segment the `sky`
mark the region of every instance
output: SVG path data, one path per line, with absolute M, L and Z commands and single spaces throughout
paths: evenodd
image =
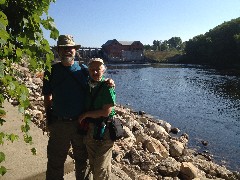
M 140 41 L 145 45 L 149 44 L 152 45 L 154 40 L 160 40 L 162 41 L 170 39 L 172 37 L 180 37 L 183 42 L 193 38 L 195 36 L 205 33 L 224 22 L 240 17 L 240 0 L 56 0 L 56 2 L 50 5 L 49 14 L 53 19 L 60 34 L 69 34 L 73 35 L 75 42 L 83 47 L 100 47 L 109 40 L 116 39 L 119 41 Z M 49 38 L 49 32 L 44 30 L 44 35 L 49 41 L 50 45 L 56 45 L 56 41 Z

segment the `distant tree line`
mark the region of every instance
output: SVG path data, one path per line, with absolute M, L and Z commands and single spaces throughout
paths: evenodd
M 204 34 L 198 35 L 187 41 L 183 43 L 180 37 L 173 37 L 168 40 L 154 40 L 152 45 L 144 45 L 144 50 L 153 51 L 172 51 L 176 50 L 181 51 L 183 55 L 178 59 L 184 63 L 209 64 L 216 66 L 236 66 L 240 67 L 240 17 L 229 21 L 225 22 L 221 24 L 210 30 Z
M 194 37 L 186 42 L 184 52 L 185 50 L 184 61 L 190 63 L 208 64 L 217 65 L 228 65 L 232 66 L 235 65 L 240 64 L 240 17 L 227 22 L 222 23 L 203 35 L 202 34 Z
M 152 45 L 144 45 L 144 50 L 148 50 L 161 51 L 178 50 L 183 50 L 184 48 L 184 44 L 181 39 L 180 37 L 173 37 L 168 40 L 163 40 L 165 41 L 159 40 L 154 40 Z

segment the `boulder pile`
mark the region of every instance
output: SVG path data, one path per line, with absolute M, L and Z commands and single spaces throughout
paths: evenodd
M 143 112 L 139 112 L 137 113 L 128 108 L 118 105 L 116 107 L 117 117 L 122 121 L 125 132 L 124 138 L 115 142 L 114 146 L 112 162 L 113 165 L 112 170 L 115 175 L 120 179 L 126 180 L 130 179 L 139 180 L 174 180 L 181 179 L 185 180 L 198 179 L 224 179 L 229 180 L 240 179 L 240 172 L 233 171 L 228 170 L 225 166 L 221 166 L 213 162 L 211 157 L 209 154 L 199 153 L 194 150 L 188 148 L 189 135 L 185 134 L 178 135 L 180 129 L 172 127 L 167 121 L 155 119 Z M 18 79 L 27 86 L 30 93 L 30 99 L 31 104 L 27 112 L 32 115 L 32 120 L 37 126 L 43 130 L 43 133 L 48 133 L 45 124 L 45 114 L 43 104 L 43 96 L 41 95 L 42 79 L 43 78 L 42 73 L 33 74 L 24 66 L 15 65 L 17 70 L 23 75 Z M 12 100 L 12 104 L 16 104 L 18 103 Z

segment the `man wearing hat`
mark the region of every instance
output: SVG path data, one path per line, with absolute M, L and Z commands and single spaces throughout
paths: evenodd
M 76 179 L 78 180 L 82 180 L 86 179 L 85 175 L 87 166 L 87 154 L 86 149 L 83 143 L 83 135 L 78 134 L 78 127 L 79 125 L 77 119 L 83 113 L 83 109 L 86 93 L 87 77 L 85 68 L 77 62 L 74 61 L 76 50 L 80 48 L 80 45 L 76 45 L 71 35 L 60 35 L 57 42 L 57 49 L 61 62 L 52 65 L 51 73 L 46 71 L 44 76 L 49 78 L 44 78 L 42 92 L 44 96 L 44 102 L 45 110 L 47 115 L 48 127 L 50 134 L 47 150 L 47 155 L 48 159 L 46 177 L 47 180 L 63 179 L 64 173 L 64 165 L 70 146 L 73 148 L 73 156 L 75 161 Z

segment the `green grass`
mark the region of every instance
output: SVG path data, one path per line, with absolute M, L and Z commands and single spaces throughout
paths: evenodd
M 153 51 L 147 50 L 149 51 L 144 51 L 144 54 L 146 58 L 153 62 L 165 63 L 176 62 L 180 59 L 179 58 L 183 53 L 180 51 L 175 50 L 167 51 Z

